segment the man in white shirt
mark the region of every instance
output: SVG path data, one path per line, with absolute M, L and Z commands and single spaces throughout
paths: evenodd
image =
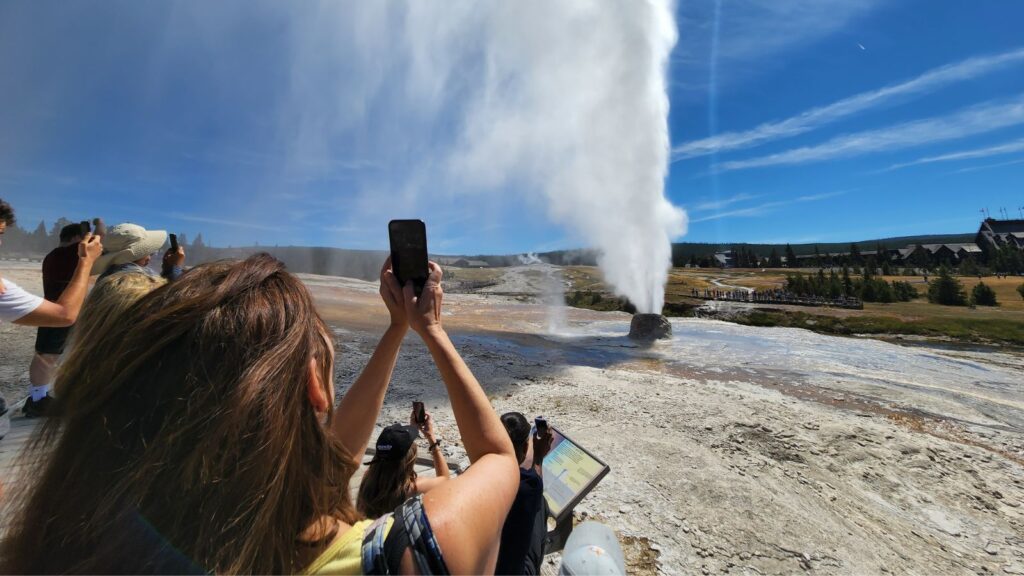
M 98 236 L 87 235 L 78 246 L 79 262 L 71 281 L 56 302 L 51 302 L 28 293 L 12 281 L 0 278 L 0 321 L 13 323 L 26 326 L 63 327 L 72 325 L 76 320 L 87 292 L 90 272 L 93 265 L 102 252 L 102 245 Z M 14 211 L 9 204 L 0 199 L 0 245 L 7 226 L 15 223 Z M 4 435 L 9 427 L 9 418 L 6 402 L 0 397 L 0 438 Z

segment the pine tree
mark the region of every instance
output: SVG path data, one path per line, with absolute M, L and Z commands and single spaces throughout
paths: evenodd
M 782 268 L 782 262 L 780 257 L 776 249 L 773 247 L 769 257 L 769 267 L 774 268 Z
M 49 234 L 50 244 L 55 246 L 59 243 L 61 230 L 66 226 L 73 223 L 65 217 L 59 217 L 53 224 Z
M 938 304 L 962 306 L 967 304 L 967 297 L 965 292 L 961 283 L 950 274 L 950 270 L 943 265 L 939 270 L 939 275 L 929 284 L 928 293 L 928 298 L 929 302 Z
M 786 266 L 789 268 L 796 268 L 799 266 L 796 255 L 792 248 L 790 244 L 787 243 L 785 250 L 786 260 Z
M 814 250 L 814 265 L 818 267 L 822 266 L 822 262 L 821 257 L 819 250 L 818 245 L 815 245 Z
M 971 302 L 977 306 L 998 306 L 998 304 L 994 290 L 983 282 L 979 282 L 972 290 L 971 297 Z
M 850 263 L 853 265 L 861 265 L 861 254 L 858 245 L 854 243 L 851 243 L 849 253 L 850 251 Z
M 41 221 L 31 235 L 31 245 L 34 252 L 44 253 L 49 251 L 53 247 L 50 245 L 49 236 L 44 221 Z
M 842 287 L 844 296 L 853 296 L 853 285 L 851 280 L 849 267 L 844 264 L 842 268 Z

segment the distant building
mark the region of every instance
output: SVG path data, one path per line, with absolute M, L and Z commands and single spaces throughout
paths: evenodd
M 943 244 L 933 244 L 911 245 L 896 251 L 893 260 L 898 263 L 929 262 L 936 262 L 950 264 L 956 264 L 971 256 L 978 258 L 983 252 L 976 243 L 945 243 Z
M 993 249 L 998 250 L 1004 246 L 1009 245 L 1024 251 L 1024 220 L 1020 219 L 1004 220 L 999 220 L 987 217 L 981 224 L 974 243 L 983 249 Z

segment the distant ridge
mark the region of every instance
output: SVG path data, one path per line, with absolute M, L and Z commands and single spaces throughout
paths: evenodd
M 974 242 L 977 233 L 963 233 L 961 234 L 941 234 L 893 237 L 849 242 L 815 243 L 795 243 L 790 245 L 797 256 L 814 254 L 816 247 L 820 254 L 833 253 L 845 253 L 850 251 L 850 245 L 855 244 L 861 253 L 874 252 L 879 245 L 884 249 L 894 249 L 919 244 L 964 243 Z M 673 263 L 688 260 L 692 254 L 698 257 L 720 251 L 742 247 L 752 251 L 759 257 L 768 257 L 774 248 L 779 255 L 784 255 L 786 244 L 732 243 L 695 243 L 684 242 L 673 244 Z
M 385 251 L 361 250 L 321 247 L 275 246 L 252 246 L 248 247 L 222 248 L 208 247 L 190 251 L 190 263 L 227 258 L 240 258 L 257 251 L 266 251 L 285 262 L 289 269 L 295 272 L 352 277 L 372 280 L 378 277 L 380 264 L 387 255 Z M 744 248 L 755 253 L 759 257 L 768 257 L 774 249 L 780 256 L 784 254 L 786 244 L 729 243 L 695 243 L 684 242 L 672 244 L 673 266 L 684 266 L 692 256 L 701 257 L 725 250 Z M 913 244 L 965 243 L 974 242 L 975 233 L 891 237 L 853 242 L 862 253 L 873 253 L 880 244 L 885 249 L 902 248 Z M 460 260 L 493 267 L 513 266 L 523 263 L 521 255 L 448 255 L 432 254 L 431 258 L 446 266 L 458 265 Z M 538 259 L 551 264 L 593 266 L 597 264 L 597 252 L 590 249 L 572 249 L 537 253 Z M 849 252 L 851 242 L 831 243 L 803 243 L 791 245 L 796 255 L 813 255 L 816 247 L 821 254 Z

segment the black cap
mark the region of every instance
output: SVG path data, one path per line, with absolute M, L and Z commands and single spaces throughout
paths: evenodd
M 417 426 L 396 424 L 396 423 L 385 428 L 378 437 L 375 447 L 375 454 L 371 461 L 365 464 L 371 464 L 383 461 L 398 461 L 404 458 L 419 435 Z

